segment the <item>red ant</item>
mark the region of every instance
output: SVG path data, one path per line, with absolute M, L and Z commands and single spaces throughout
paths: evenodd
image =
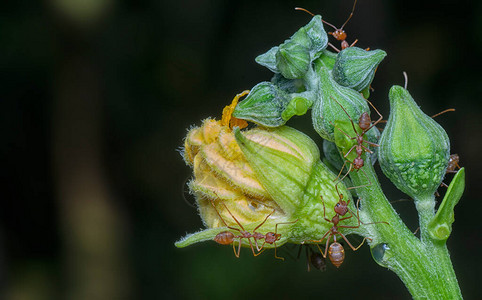
M 351 164 L 346 174 L 341 178 L 339 182 L 343 180 L 350 172 L 353 168 L 357 171 L 361 169 L 364 165 L 364 161 L 362 156 L 364 152 L 373 153 L 372 151 L 363 145 L 364 142 L 372 146 L 378 147 L 379 145 L 371 142 L 364 139 L 364 135 L 372 128 L 382 121 L 383 117 L 379 111 L 375 107 L 371 102 L 365 99 L 373 108 L 380 117 L 373 123 L 370 116 L 367 112 L 363 112 L 360 116 L 358 123 L 359 128 L 362 130 L 360 134 L 356 129 L 353 120 L 345 109 L 336 99 L 332 98 L 334 100 L 338 103 L 345 113 L 349 118 L 353 129 L 356 135 L 356 137 L 349 136 L 349 135 L 339 128 L 336 128 L 351 140 L 355 140 L 356 144 L 351 147 L 343 157 L 346 158 L 355 148 L 356 155 L 357 155 L 353 162 L 348 161 Z M 338 175 L 337 179 L 339 178 L 347 162 L 346 160 Z M 358 188 L 364 186 L 350 187 L 349 189 Z
M 359 249 L 368 238 L 371 242 L 371 238 L 364 237 L 363 241 L 355 248 L 342 233 L 338 231 L 338 228 L 359 228 L 361 224 L 366 225 L 380 223 L 390 224 L 386 222 L 363 223 L 360 219 L 358 206 L 359 200 L 357 202 L 357 217 L 358 223 L 356 226 L 338 225 L 340 221 L 346 220 L 351 218 L 355 215 L 348 207 L 350 200 L 347 202 L 343 200 L 343 195 L 339 193 L 339 202 L 334 206 L 335 216 L 331 220 L 326 217 L 326 209 L 322 196 L 321 199 L 323 205 L 324 217 L 325 220 L 334 224 L 323 236 L 320 240 L 312 240 L 311 242 L 319 243 L 326 238 L 326 244 L 324 253 L 319 249 L 324 258 L 326 258 L 328 254 L 330 260 L 334 266 L 338 268 L 343 263 L 345 256 L 345 252 L 343 246 L 336 241 L 336 235 L 340 235 L 354 252 Z M 330 241 L 333 236 L 334 242 L 329 245 Z M 344 217 L 348 212 L 351 216 Z
M 302 249 L 305 248 L 305 252 L 307 260 L 307 271 L 310 272 L 311 270 L 310 264 L 317 269 L 321 271 L 325 271 L 326 269 L 326 265 L 325 260 L 321 254 L 312 250 L 311 245 L 307 244 L 301 244 L 299 248 L 298 255 L 298 259 L 299 259 L 301 252 Z
M 281 234 L 277 234 L 277 226 L 280 224 L 289 224 L 297 222 L 298 220 L 291 222 L 277 223 L 275 226 L 275 232 L 268 232 L 264 235 L 255 231 L 260 228 L 275 211 L 275 209 L 270 213 L 266 217 L 253 231 L 253 233 L 246 231 L 239 221 L 235 217 L 223 202 L 223 205 L 228 212 L 241 229 L 229 226 L 227 224 L 220 214 L 215 205 L 211 199 L 211 203 L 215 210 L 218 215 L 226 227 L 232 230 L 240 231 L 240 235 L 236 236 L 232 232 L 228 231 L 224 231 L 219 233 L 214 237 L 214 241 L 218 243 L 223 245 L 227 245 L 232 244 L 234 253 L 237 258 L 241 257 L 240 256 L 241 244 L 242 244 L 241 240 L 245 237 L 248 241 L 251 249 L 254 256 L 258 256 L 265 250 L 264 246 L 266 243 L 270 244 L 274 244 L 275 248 L 275 258 L 283 260 L 285 259 L 282 257 L 278 257 L 276 251 L 276 241 L 281 240 Z M 238 249 L 236 253 L 234 241 L 238 237 Z M 256 246 L 257 254 L 254 250 L 251 238 L 253 238 Z M 259 248 L 258 244 L 258 240 L 264 240 L 263 244 Z
M 453 173 L 457 173 L 459 168 L 461 168 L 458 163 L 459 163 L 459 155 L 457 154 L 452 154 L 449 156 L 449 160 L 448 165 L 446 170 L 446 174 Z M 442 182 L 440 186 L 448 188 L 448 185 L 443 182 Z M 436 190 L 435 194 L 438 198 L 440 195 Z
M 358 0 L 355 0 L 354 3 L 352 10 L 348 18 L 342 26 L 341 28 L 337 28 L 337 27 L 329 23 L 324 20 L 322 20 L 322 22 L 336 30 L 333 32 L 328 32 L 328 34 L 333 36 L 336 40 L 341 42 L 341 50 L 354 46 L 358 41 L 358 39 L 355 39 L 355 40 L 351 45 L 346 41 L 347 35 L 345 31 L 343 29 L 344 27 L 352 17 L 354 12 L 357 1 Z M 295 10 L 299 10 L 304 11 L 310 14 L 310 15 L 314 16 L 314 14 L 307 10 L 303 8 L 296 7 Z M 329 43 L 328 43 L 335 51 L 340 52 L 340 50 L 336 48 L 333 44 Z
M 461 168 L 458 163 L 459 163 L 459 155 L 457 154 L 451 154 L 449 158 L 449 161 L 446 173 L 457 173 L 456 168 L 457 170 Z

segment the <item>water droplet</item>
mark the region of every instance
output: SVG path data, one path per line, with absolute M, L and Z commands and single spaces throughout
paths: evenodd
M 385 243 L 381 243 L 379 244 L 378 244 L 372 248 L 371 249 L 372 256 L 376 262 L 380 265 L 384 267 L 388 267 L 388 261 L 389 255 L 387 255 L 390 249 L 389 245 Z

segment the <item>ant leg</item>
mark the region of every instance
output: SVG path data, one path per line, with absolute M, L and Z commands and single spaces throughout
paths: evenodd
M 373 239 L 366 237 L 364 237 L 363 241 L 356 247 L 354 247 L 342 233 L 339 233 L 345 241 L 350 247 L 353 251 L 356 251 L 364 244 L 365 240 L 369 239 L 370 241 Z
M 233 250 L 236 257 L 239 258 L 240 256 L 240 250 L 241 240 L 240 238 L 239 243 L 238 252 L 236 252 L 235 244 L 233 240 L 232 246 L 233 244 Z
M 348 47 L 353 47 L 358 41 L 358 39 L 357 39 Z
M 354 132 L 356 133 L 358 132 L 355 127 L 354 123 L 351 117 L 346 110 L 341 103 L 340 103 L 332 96 L 330 97 L 338 104 L 349 118 L 353 128 Z
M 366 132 L 371 129 L 371 128 L 375 126 L 382 121 L 383 117 L 382 115 L 371 102 L 367 99 L 365 99 L 372 107 L 376 112 L 379 116 L 379 119 L 373 123 L 372 124 L 369 128 L 364 131 Z
M 357 145 L 353 145 L 350 149 L 343 157 L 346 158 Z M 369 151 L 371 152 L 372 151 L 368 150 Z
M 275 226 L 275 236 L 277 233 L 277 226 L 281 224 L 294 224 L 298 222 L 299 220 L 298 218 L 297 220 L 290 222 L 285 222 L 277 223 Z
M 324 215 L 324 219 L 329 222 L 331 222 L 331 220 L 327 218 L 326 217 L 326 212 L 325 205 L 323 199 L 322 195 L 321 197 L 320 195 L 323 207 Z M 325 236 L 319 241 L 323 240 L 323 239 L 326 235 L 325 233 Z
M 243 231 L 246 231 L 242 225 L 240 223 L 230 211 L 224 203 L 223 204 L 224 206 L 228 212 L 235 221 L 240 227 Z M 241 232 L 241 230 L 237 229 L 237 230 Z M 228 228 L 232 228 L 230 227 L 228 226 Z
M 344 228 L 359 228 L 360 226 L 360 224 L 366 225 L 379 224 L 381 223 L 389 225 L 389 223 L 384 221 L 371 222 L 367 223 L 362 222 L 359 216 L 359 207 L 360 197 L 357 201 L 356 207 L 356 211 L 357 211 L 356 217 L 358 221 L 358 226 L 352 226 L 340 225 L 337 227 Z M 348 210 L 352 217 L 355 214 L 348 208 Z M 343 220 L 345 219 L 340 219 L 340 221 Z
M 276 242 L 274 242 L 275 250 L 275 258 L 280 259 L 283 261 L 284 261 L 284 258 L 282 257 L 278 257 L 277 254 L 277 249 Z
M 339 53 L 341 51 L 339 49 L 334 46 L 334 45 L 329 42 L 328 45 L 334 49 L 335 51 Z
M 344 179 L 344 178 L 348 176 L 348 175 L 351 171 L 353 167 L 353 162 L 350 162 L 350 167 L 346 174 L 340 179 L 339 180 L 339 182 L 337 184 L 339 183 L 340 181 L 341 183 Z M 339 195 L 339 193 L 337 187 L 337 185 L 336 186 L 336 188 Z M 347 188 L 349 191 L 349 189 L 353 189 L 353 187 L 351 188 Z
M 325 247 L 325 251 L 324 255 L 322 252 L 322 256 L 326 259 L 329 247 L 329 243 L 331 239 L 332 234 L 331 233 L 327 239 Z M 336 240 L 336 237 L 335 238 Z
M 247 238 L 252 251 L 253 255 L 256 256 L 255 253 L 251 239 L 252 238 Z
M 370 145 L 375 147 L 379 147 L 379 144 L 378 144 L 365 140 L 362 141 Z M 361 145 L 363 149 L 364 149 L 368 152 L 373 153 L 372 151 L 365 147 L 366 146 Z
M 364 172 L 363 168 L 359 169 L 364 173 L 365 177 L 368 179 L 369 183 L 364 185 L 356 186 L 347 188 L 347 190 L 358 188 L 367 187 L 372 185 L 372 183 L 365 171 Z
M 213 200 L 210 200 L 210 201 L 216 212 L 219 217 L 225 226 L 226 227 L 233 230 L 237 230 L 237 231 L 241 232 L 241 230 L 237 228 L 233 227 L 232 227 L 228 225 L 227 224 L 224 219 L 220 214 L 215 205 Z M 234 219 L 234 217 L 227 208 L 224 204 L 223 204 L 231 215 Z M 236 218 L 235 220 L 237 221 Z
M 341 174 L 345 167 L 346 163 L 346 161 L 344 161 L 344 163 L 338 175 L 335 179 L 334 181 L 337 181 L 339 178 Z
M 275 212 L 275 209 L 273 209 L 273 211 L 269 214 L 267 215 L 263 222 L 256 227 L 253 231 L 254 232 L 265 223 L 270 216 Z
M 264 252 L 265 249 L 264 246 L 266 242 L 263 242 L 262 246 L 261 247 L 258 251 L 258 253 L 254 254 L 256 253 L 253 253 L 255 257 L 259 255 Z
M 309 240 L 310 242 L 317 243 L 321 243 L 325 237 L 329 235 L 330 234 L 330 230 L 328 230 L 323 236 L 320 240 Z M 321 248 L 320 251 L 322 254 Z M 330 236 L 331 238 L 331 235 Z

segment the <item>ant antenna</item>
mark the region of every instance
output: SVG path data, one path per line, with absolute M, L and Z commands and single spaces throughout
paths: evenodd
M 454 108 L 450 108 L 448 109 L 447 109 L 432 116 L 430 117 L 434 118 L 438 116 L 447 112 L 452 112 L 456 110 Z
M 408 76 L 406 72 L 404 70 L 403 73 L 405 80 L 404 89 L 407 89 L 408 81 Z
M 295 10 L 298 10 L 303 11 L 309 14 L 314 17 L 316 15 L 306 9 L 298 7 L 295 7 Z
M 345 22 L 340 29 L 342 30 L 344 27 L 352 17 L 354 13 L 355 8 L 357 1 L 358 0 L 355 0 L 354 3 L 352 10 L 348 18 Z

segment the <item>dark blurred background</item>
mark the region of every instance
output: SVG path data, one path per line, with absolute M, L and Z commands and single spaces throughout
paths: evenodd
M 271 73 L 254 62 L 255 57 L 281 42 L 310 20 L 310 15 L 292 10 L 296 6 L 307 8 L 340 27 L 352 8 L 353 1 L 175 1 L 51 0 L 46 1 L 5 1 L 0 4 L 0 117 L 3 136 L 0 143 L 2 162 L 0 225 L 0 279 L 2 299 L 233 299 L 258 297 L 280 299 L 335 297 L 341 298 L 406 299 L 411 297 L 395 274 L 378 266 L 372 259 L 367 246 L 356 252 L 347 251 L 347 258 L 340 270 L 329 265 L 327 271 L 307 271 L 305 256 L 296 259 L 298 248 L 285 246 L 278 251 L 287 261 L 276 260 L 271 250 L 254 259 L 245 248 L 237 260 L 229 247 L 209 242 L 178 250 L 173 243 L 188 232 L 198 231 L 202 225 L 185 185 L 191 174 L 178 153 L 187 129 L 209 116 L 217 117 L 235 94 L 271 77 Z M 477 273 L 482 267 L 479 213 L 482 207 L 481 194 L 481 112 L 482 1 L 408 1 L 359 0 L 354 17 L 346 27 L 349 42 L 359 38 L 358 46 L 385 49 L 388 54 L 378 70 L 371 99 L 386 117 L 389 110 L 387 96 L 390 85 L 403 83 L 402 70 L 409 73 L 409 91 L 426 113 L 431 115 L 447 108 L 456 108 L 456 112 L 437 117 L 452 139 L 452 153 L 458 153 L 467 172 L 466 193 L 456 208 L 456 220 L 448 245 L 463 294 L 469 300 L 479 294 Z M 417 226 L 416 213 L 410 200 L 393 204 L 414 231 Z M 309 117 L 294 119 L 290 124 L 320 141 L 312 130 Z M 395 200 L 405 197 L 388 182 L 382 180 L 390 199 Z

